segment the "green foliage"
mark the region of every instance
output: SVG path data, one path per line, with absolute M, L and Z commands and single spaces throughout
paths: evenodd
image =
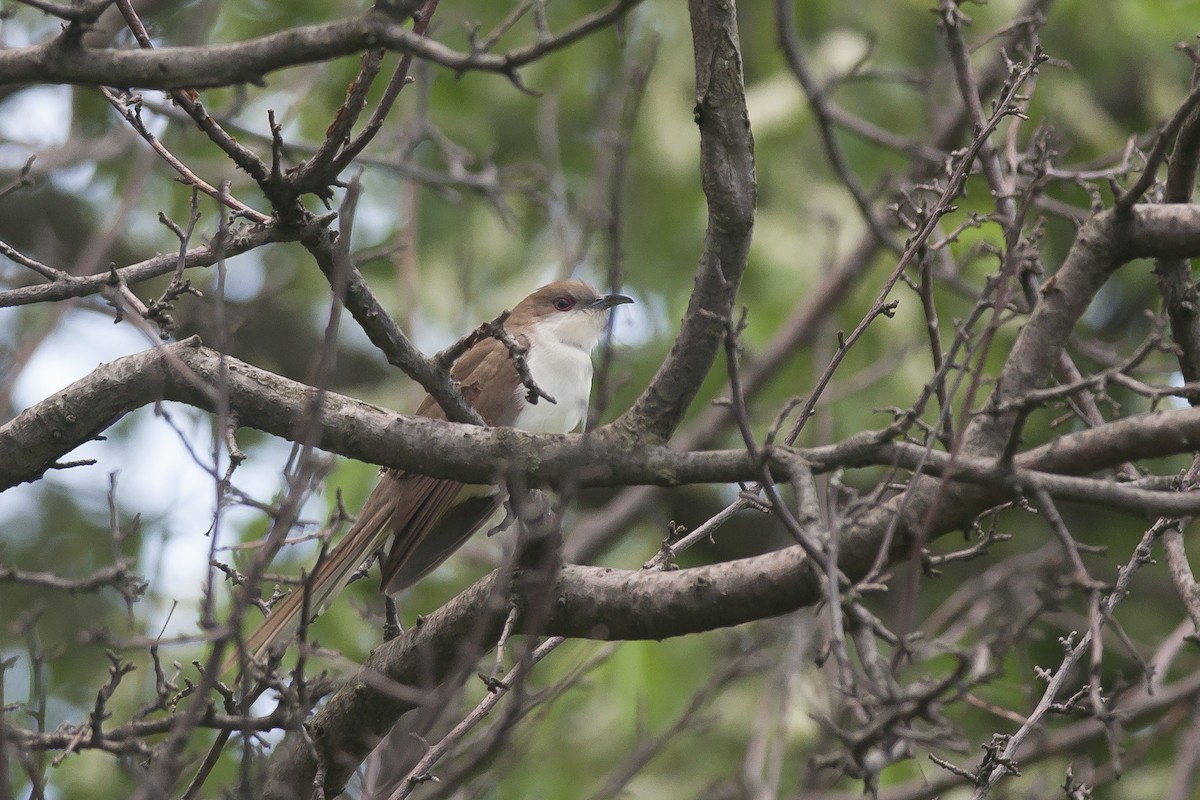
M 635 323 L 619 323 L 608 420 L 628 406 L 660 366 L 685 308 L 704 234 L 690 41 L 683 4 L 647 1 L 619 30 L 606 29 L 519 72 L 531 94 L 496 75 L 420 66 L 380 138 L 342 178 L 360 177 L 362 195 L 351 249 L 396 245 L 362 266 L 370 283 L 428 352 L 443 346 L 550 278 L 575 273 L 602 284 L 606 273 L 598 179 L 613 96 L 629 85 L 628 67 L 655 61 L 631 138 L 621 210 L 622 284 L 638 296 Z M 761 195 L 755 237 L 738 303 L 749 309 L 744 356 L 752 360 L 863 234 L 863 221 L 824 153 L 812 114 L 779 53 L 774 15 L 767 4 L 743 3 L 741 31 Z M 1200 27 L 1196 3 L 1123 0 L 1098 4 L 1065 0 L 1051 7 L 1041 40 L 1051 58 L 1034 87 L 1030 117 L 1013 139 L 1022 148 L 1040 127 L 1065 165 L 1112 158 L 1135 135 L 1143 144 L 1187 92 L 1192 64 L 1173 47 Z M 738 645 L 724 634 L 622 645 L 575 686 L 518 725 L 511 758 L 496 765 L 493 798 L 586 797 L 640 743 L 665 731 Z M 0 582 L 0 655 L 21 662 L 4 677 L 5 703 L 39 704 L 28 692 L 30 650 L 48 655 L 46 726 L 86 720 L 109 665 L 95 630 L 118 642 L 157 635 L 173 598 L 197 599 L 215 507 L 185 519 L 134 486 L 117 499 L 125 558 L 147 559 L 168 541 L 186 539 L 195 567 L 185 587 L 153 574 L 147 598 L 129 614 L 115 593 L 71 595 Z M 154 217 L 186 221 L 191 195 L 139 142 L 75 165 L 75 174 L 42 176 L 34 190 L 0 198 L 0 239 L 59 268 L 90 262 L 94 272 L 176 250 L 179 242 Z M 833 85 L 829 96 L 845 109 L 903 137 L 924 136 L 933 108 L 920 87 L 935 80 L 951 105 L 945 51 L 927 1 L 886 4 L 805 0 L 796 4 L 798 35 L 823 80 L 861 64 L 864 73 Z M 158 437 L 175 438 L 165 421 L 149 418 L 111 428 L 103 458 L 80 478 L 55 476 L 10 492 L 31 500 L 0 506 L 4 564 L 81 576 L 110 562 L 106 475 L 131 458 L 154 462 Z M 223 268 L 251 289 L 224 306 L 231 355 L 295 379 L 309 379 L 330 313 L 328 284 L 299 245 L 281 244 L 228 260 Z M 930 374 L 917 293 L 900 286 L 895 318 L 879 318 L 851 352 L 799 444 L 821 444 L 890 423 L 889 409 L 910 407 Z M 248 146 L 269 158 L 268 107 L 284 124 L 286 167 L 312 155 L 359 68 L 357 57 L 271 73 L 265 85 L 200 92 L 204 103 Z M 778 690 L 763 670 L 737 679 L 629 785 L 628 797 L 697 796 L 741 770 L 756 709 Z M 239 40 L 362 12 L 363 3 L 218 3 L 207 30 L 192 29 L 203 3 L 162 9 L 149 19 L 162 45 Z M 789 397 L 806 395 L 836 346 L 836 332 L 854 329 L 896 264 L 890 254 L 873 258 L 812 345 L 790 356 L 750 408 L 760 436 Z M 1031 669 L 1061 659 L 1060 637 L 1086 623 L 1086 597 L 1064 590 L 1060 615 L 1038 625 L 978 695 L 996 706 L 1027 711 L 1042 690 Z M 1126 266 L 1099 298 L 1080 333 L 1126 355 L 1148 334 L 1157 295 L 1148 265 Z M 0 375 L 6 418 L 79 375 L 55 368 L 56 350 L 81 344 L 47 336 L 59 320 L 37 306 L 4 310 L 5 361 L 38 348 L 51 364 L 15 388 Z M 406 412 L 420 394 L 372 350 L 344 313 L 331 389 Z M 669 519 L 694 528 L 731 499 L 723 489 L 689 488 L 667 500 L 599 560 L 632 570 L 654 555 Z M 346 593 L 312 630 L 321 644 L 361 660 L 377 641 L 381 610 L 375 573 Z M 239 198 L 265 212 L 267 200 L 195 127 L 172 119 L 161 140 L 214 186 L 227 178 Z M 49 771 L 59 799 L 128 795 L 133 782 L 122 761 L 88 751 Z M 1179 618 L 1179 600 L 1155 582 L 1143 577 L 1118 616 L 1137 643 L 1160 641 Z M 80 86 L 61 102 L 60 143 L 131 136 L 96 90 Z M 1143 523 L 1093 509 L 1072 509 L 1072 524 L 1109 552 L 1088 562 L 1108 580 L 1127 559 Z M 405 618 L 432 610 L 483 574 L 496 547 L 488 541 L 447 566 L 402 601 Z M 264 504 L 282 495 L 287 446 L 269 437 L 242 431 L 247 493 Z M 341 490 L 346 510 L 354 513 L 374 482 L 374 467 L 340 462 L 325 479 L 324 495 L 304 508 L 308 532 L 326 523 Z M 835 136 L 859 182 L 871 193 L 907 168 L 908 157 L 839 129 Z M 963 229 L 950 251 L 973 287 L 997 271 L 1001 229 L 991 222 Z M 433 36 L 451 47 L 466 49 L 468 23 L 487 31 L 509 12 L 509 4 L 459 3 L 439 11 Z M 492 197 L 463 185 L 414 186 L 397 166 L 421 124 L 438 130 L 414 149 L 409 165 L 435 174 L 464 169 L 499 182 Z M 215 267 L 190 276 L 206 296 L 179 300 L 177 338 L 216 332 Z M 921 578 L 918 617 L 932 612 L 987 571 L 988 559 L 945 567 L 941 578 Z M 821 728 L 792 707 L 782 786 L 798 791 Z M 1138 778 L 1095 797 L 1153 797 L 1168 780 L 1173 752 L 1167 743 L 1146 747 Z M 1015 540 L 994 546 L 998 556 L 1035 550 L 1054 536 L 1041 518 L 1017 509 L 1000 518 Z M 152 689 L 152 664 L 143 649 L 118 647 L 138 668 L 109 706 L 126 717 Z M 578 642 L 536 669 L 537 686 L 550 687 L 598 653 L 602 646 Z M 953 718 L 973 750 L 959 762 L 975 764 L 977 743 L 1011 724 L 960 705 Z M 1075 235 L 1073 225 L 1047 214 L 1040 267 L 1053 274 Z M 819 717 L 827 688 L 820 670 L 807 661 L 796 668 L 800 706 Z M 1009 21 L 1017 2 L 968 6 L 975 40 Z M 935 298 L 945 334 L 970 313 L 974 299 L 943 285 Z M 271 526 L 268 515 L 252 510 L 222 531 L 222 544 L 254 542 Z M 1017 334 L 1020 319 L 1002 324 L 981 364 L 993 376 Z M 995 208 L 987 186 L 978 176 L 958 204 L 956 219 Z M 546 5 L 554 31 L 595 9 L 593 3 L 567 0 Z M 1026 430 L 1025 447 L 1057 436 L 1056 410 L 1036 412 Z M 688 415 L 692 421 L 729 388 L 720 362 Z M 108 309 L 93 301 L 62 312 L 97 330 L 111 326 Z M 755 518 L 739 529 L 758 544 L 786 541 L 776 526 Z M 313 544 L 286 549 L 271 568 L 296 572 L 317 550 Z M 1105 761 L 1103 747 L 1049 762 L 1044 783 L 1053 787 L 1071 759 Z M 45 19 L 24 7 L 5 26 L 40 37 Z M 1087 209 L 1088 191 L 1055 184 L 1051 197 Z M 111 360 L 130 348 L 97 335 L 94 360 Z M 173 612 L 171 632 L 197 632 L 193 606 Z M 1166 382 L 1172 359 L 1155 356 L 1144 370 L 1147 381 Z M 907 762 L 883 772 L 883 784 L 909 781 L 921 769 Z M 1103 677 L 1132 679 L 1137 664 L 1114 656 Z M 218 216 L 206 199 L 197 239 L 216 233 Z M 870 604 L 887 625 L 896 622 L 892 595 Z M 1112 398 L 1127 410 L 1150 407 L 1144 399 L 1114 389 Z M 532 40 L 531 26 L 520 26 L 499 45 L 514 47 Z M 173 649 L 187 676 L 201 645 Z M 196 461 L 211 461 L 208 432 L 195 449 Z M 136 288 L 147 299 L 162 291 L 166 278 Z M 950 657 L 921 667 L 936 674 L 955 667 Z M 158 114 L 171 110 L 159 92 L 146 92 Z M 878 475 L 857 473 L 844 482 L 865 487 Z M 779 655 L 786 647 L 764 633 L 762 646 Z M 965 385 L 950 399 L 957 411 L 968 396 Z M 716 444 L 737 445 L 737 434 L 725 431 Z M 111 232 L 99 256 L 88 249 Z

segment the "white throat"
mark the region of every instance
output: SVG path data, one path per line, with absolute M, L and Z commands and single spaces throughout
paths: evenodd
M 553 403 L 541 398 L 536 405 L 528 403 L 524 385 L 517 388 L 518 400 L 522 408 L 513 424 L 517 428 L 531 432 L 552 433 L 566 433 L 576 430 L 587 418 L 593 370 L 590 354 L 598 340 L 604 315 L 580 311 L 543 321 L 532 326 L 526 335 L 529 340 L 529 353 L 527 361 L 534 383 L 558 402 Z

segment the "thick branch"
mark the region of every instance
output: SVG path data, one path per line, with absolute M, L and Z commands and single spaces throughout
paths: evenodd
M 263 82 L 263 76 L 277 69 L 323 61 L 379 47 L 415 55 L 459 72 L 475 70 L 513 76 L 516 69 L 568 45 L 625 15 L 639 0 L 619 0 L 611 6 L 585 18 L 555 37 L 502 54 L 463 53 L 407 30 L 405 19 L 374 11 L 352 18 L 323 24 L 302 26 L 242 42 L 149 50 L 93 49 L 70 45 L 63 37 L 35 46 L 0 50 L 0 85 L 58 83 L 156 89 L 201 88 Z
M 993 406 L 1006 403 L 1047 385 L 1068 337 L 1101 287 L 1119 266 L 1137 258 L 1189 258 L 1200 254 L 1200 206 L 1192 205 L 1138 206 L 1127 213 L 1108 211 L 1097 214 L 1081 228 L 1065 261 L 1045 287 L 1042 296 L 1007 357 L 990 402 Z M 1013 434 L 1018 411 L 1002 414 L 978 416 L 967 432 L 966 451 L 973 453 L 1000 452 Z
M 705 482 L 729 483 L 754 479 L 759 469 L 745 449 L 681 452 L 659 444 L 630 449 L 614 445 L 624 435 L 607 427 L 587 436 L 532 434 L 513 429 L 491 429 L 399 415 L 332 392 L 322 392 L 205 348 L 195 338 L 116 360 L 24 412 L 0 428 L 0 489 L 35 480 L 71 450 L 90 440 L 134 408 L 168 399 L 211 410 L 216 381 L 225 367 L 229 408 L 242 425 L 287 438 L 297 437 L 296 420 L 310 420 L 317 447 L 368 462 L 441 477 L 486 483 L 506 469 L 519 471 L 538 483 L 601 486 L 642 484 L 666 486 Z M 770 453 L 773 474 L 784 480 L 798 458 L 817 474 L 839 468 L 893 465 L 988 487 L 986 493 L 973 497 L 972 514 L 1017 492 L 1040 488 L 1057 498 L 1102 503 L 1114 508 L 1158 514 L 1196 514 L 1193 496 L 1113 484 L 1106 479 L 1074 478 L 1122 463 L 1200 449 L 1200 408 L 1146 413 L 1066 436 L 1019 456 L 1014 471 L 985 458 L 929 453 L 914 445 L 889 442 L 874 433 L 865 433 L 836 445 L 800 450 L 780 447 Z
M 746 264 L 754 218 L 756 197 L 754 146 L 746 106 L 734 4 L 693 0 L 690 5 L 695 52 L 697 97 L 695 111 L 701 138 L 701 174 L 708 205 L 708 224 L 704 248 L 697 267 L 694 287 L 680 331 L 655 378 L 630 409 L 613 425 L 627 432 L 632 441 L 666 441 L 678 425 L 713 363 L 724 336 L 724 320 L 729 317 Z
M 1186 382 L 1200 379 L 1200 310 L 1197 306 L 1197 295 L 1189 261 L 1181 258 L 1165 258 L 1158 261 L 1155 270 L 1163 308 L 1168 315 L 1173 339 L 1180 350 L 1178 357 L 1181 372 Z M 1163 203 L 1190 203 L 1200 161 L 1200 110 L 1193 109 L 1181 126 L 1170 158 L 1163 195 Z M 1200 67 L 1193 67 L 1193 87 L 1200 85 Z
M 986 409 L 1020 399 L 1024 394 L 1047 386 L 1069 334 L 1073 331 L 1096 293 L 1118 267 L 1137 258 L 1186 257 L 1200 253 L 1200 205 L 1139 205 L 1125 212 L 1104 211 L 1097 214 L 1082 226 L 1064 263 L 1042 290 L 1042 296 L 1011 348 Z M 891 557 L 902 557 L 910 553 L 916 532 L 922 531 L 927 540 L 964 526 L 997 498 L 992 490 L 963 487 L 948 492 L 942 479 L 921 476 L 902 494 L 862 514 L 843 529 L 842 552 L 858 556 L 877 552 L 885 531 L 892 531 Z M 985 413 L 976 416 L 964 434 L 963 457 L 984 458 L 1008 451 L 1010 441 L 1021 433 L 1019 412 Z
M 813 603 L 820 597 L 820 585 L 799 547 L 763 556 L 677 572 L 636 572 L 577 566 L 563 566 L 556 582 L 546 616 L 539 616 L 536 633 L 605 640 L 657 639 L 725 627 L 786 612 Z M 400 637 L 376 649 L 355 677 L 348 681 L 311 720 L 307 727 L 326 767 L 325 796 L 334 796 L 399 715 L 415 707 L 387 691 L 379 676 L 406 686 L 434 686 L 460 665 L 465 643 L 495 641 L 507 614 L 506 593 L 495 591 L 493 575 L 477 583 Z M 265 798 L 307 797 L 316 767 L 309 744 L 292 734 L 272 755 Z M 526 632 L 526 620 L 519 618 L 515 631 Z

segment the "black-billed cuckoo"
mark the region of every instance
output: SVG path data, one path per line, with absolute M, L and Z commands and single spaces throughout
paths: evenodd
M 571 280 L 544 285 L 516 305 L 503 327 L 528 350 L 526 360 L 535 385 L 555 400 L 531 403 L 505 344 L 491 337 L 474 344 L 454 365 L 450 374 L 469 402 L 489 426 L 509 426 L 532 432 L 569 433 L 586 419 L 592 378 L 591 352 L 598 342 L 608 309 L 633 300 L 621 294 L 602 295 L 584 282 Z M 382 568 L 382 590 L 391 593 L 402 591 L 438 566 L 490 517 L 504 498 L 498 487 L 473 485 L 385 468 L 380 481 L 365 502 L 354 525 L 308 580 L 307 603 L 313 615 L 324 610 L 355 570 L 391 536 L 392 542 Z M 256 657 L 296 628 L 306 592 L 298 588 L 285 597 L 246 641 L 247 651 Z M 418 416 L 445 419 L 444 411 L 428 395 L 417 409 Z

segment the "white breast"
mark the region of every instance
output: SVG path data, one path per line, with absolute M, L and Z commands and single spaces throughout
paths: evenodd
M 593 371 L 589 347 L 585 350 L 575 342 L 564 340 L 552 332 L 542 336 L 536 332 L 531 335 L 528 362 L 531 375 L 538 386 L 558 402 L 553 404 L 541 398 L 536 405 L 528 404 L 525 398 L 527 391 L 524 386 L 517 386 L 517 396 L 523 407 L 512 426 L 532 432 L 547 433 L 567 433 L 573 431 L 586 419 Z

